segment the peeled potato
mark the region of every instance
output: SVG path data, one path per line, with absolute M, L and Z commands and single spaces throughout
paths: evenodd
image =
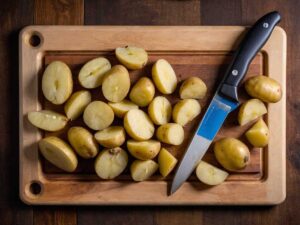
M 156 96 L 150 104 L 148 108 L 148 113 L 153 122 L 157 125 L 162 125 L 167 123 L 170 121 L 172 112 L 172 108 L 171 104 L 168 99 L 162 96 Z
M 139 107 L 134 103 L 125 99 L 123 101 L 115 103 L 110 102 L 108 103 L 109 105 L 113 110 L 116 116 L 120 118 L 123 118 L 128 111 L 132 109 L 138 109 Z
M 33 124 L 35 127 L 48 131 L 57 131 L 63 129 L 66 125 L 68 121 L 68 118 L 61 114 L 48 110 L 40 110 L 42 111 L 29 112 L 28 115 L 28 119 L 32 125 Z
M 72 172 L 76 169 L 78 162 L 76 155 L 70 146 L 65 142 L 59 138 L 54 136 L 50 136 L 45 138 L 44 138 L 39 141 L 39 148 L 42 155 L 50 162 L 59 168 L 63 170 L 68 172 Z
M 141 77 L 136 83 L 131 90 L 129 96 L 130 100 L 136 104 L 141 107 L 145 107 L 146 106 L 151 102 L 153 98 L 155 93 L 155 89 L 154 85 L 150 79 L 146 77 Z
M 142 181 L 146 180 L 152 176 L 157 170 L 159 166 L 158 165 L 157 163 L 152 160 L 145 160 L 147 161 L 139 160 L 135 160 L 131 165 L 130 169 L 132 178 L 135 181 Z
M 229 173 L 216 167 L 206 162 L 202 161 L 201 160 L 196 169 L 196 175 L 199 180 L 205 184 L 210 185 L 219 185 L 228 177 Z
M 153 159 L 159 152 L 161 147 L 161 143 L 159 141 L 153 140 L 142 141 L 128 140 L 127 143 L 127 148 L 131 155 L 138 159 L 143 160 Z
M 206 95 L 207 89 L 206 85 L 205 84 L 200 78 L 196 77 L 191 77 L 187 79 L 182 83 L 182 84 L 179 91 L 180 97 L 182 99 L 202 99 Z
M 245 134 L 249 142 L 255 147 L 264 147 L 268 144 L 269 140 L 269 130 L 266 124 L 263 120 L 264 119 L 261 119 L 253 125 Z
M 137 109 L 133 109 L 129 111 L 125 114 L 124 121 L 124 127 L 129 135 L 134 139 L 140 141 L 146 140 L 150 139 L 153 135 L 155 130 L 154 126 L 152 122 L 146 113 L 141 110 Z
M 127 95 L 129 91 L 130 87 L 130 79 L 129 74 L 127 70 L 124 66 L 120 65 L 114 65 L 106 74 L 103 80 L 102 87 L 102 91 L 104 96 L 108 101 L 115 102 L 119 102 L 123 100 Z
M 91 95 L 89 91 L 77 91 L 72 95 L 66 103 L 64 109 L 66 114 L 69 119 L 74 120 L 78 118 L 83 112 L 85 108 L 91 101 Z
M 96 139 L 98 143 L 107 148 L 112 148 L 121 146 L 125 141 L 125 131 L 123 127 L 119 126 L 112 126 L 110 127 L 103 129 L 105 130 L 98 131 L 95 135 L 95 139 Z
M 104 102 L 100 101 L 93 101 L 85 108 L 83 116 L 83 119 L 86 125 L 90 128 L 94 130 L 100 130 L 104 129 L 109 126 L 110 126 L 114 119 L 114 115 L 113 111 L 110 107 L 109 105 Z
M 162 148 L 159 153 L 158 158 L 159 170 L 162 176 L 164 177 L 168 176 L 173 169 L 174 169 L 176 165 L 178 160 L 169 152 L 164 148 Z
M 152 77 L 155 84 L 157 88 L 161 93 L 166 94 L 170 94 L 174 92 L 176 88 L 177 84 L 177 78 L 175 73 L 172 67 L 167 61 L 163 59 L 160 59 L 153 65 L 152 70 Z
M 88 130 L 82 127 L 71 127 L 68 131 L 68 138 L 69 142 L 74 149 L 81 157 L 86 158 L 86 159 L 95 157 L 98 153 L 98 145 L 93 136 Z
M 106 58 L 102 57 L 98 57 L 87 62 L 81 69 L 79 73 L 78 79 L 80 84 L 85 88 L 91 89 L 94 88 L 99 87 L 102 83 L 105 73 L 111 69 L 111 65 L 109 61 Z
M 148 55 L 146 51 L 142 48 L 131 46 L 128 46 L 121 48 L 122 47 L 116 48 L 115 52 L 116 56 L 121 63 L 129 69 L 134 69 L 132 70 L 139 69 L 140 69 L 145 66 L 148 60 Z
M 127 165 L 128 161 L 128 156 L 126 152 L 126 151 L 119 147 L 115 147 L 117 148 L 107 149 L 102 151 L 98 156 L 95 161 L 94 165 L 96 173 L 100 178 L 105 179 L 112 179 L 118 176 L 123 172 Z
M 242 105 L 239 110 L 238 117 L 238 121 L 241 126 L 246 124 L 249 122 L 254 120 L 263 115 L 267 113 L 267 109 L 263 102 L 258 99 L 251 99 L 242 104 Z
M 179 145 L 183 142 L 184 138 L 184 131 L 182 126 L 176 123 L 168 123 L 163 125 L 162 125 L 157 129 L 156 133 L 156 137 L 162 142 L 173 145 Z
M 244 168 L 249 164 L 250 160 L 250 153 L 248 147 L 242 142 L 237 139 L 233 138 L 223 138 L 215 143 L 214 147 L 214 151 L 217 161 L 226 169 L 230 171 L 234 171 L 239 170 Z
M 277 102 L 281 99 L 282 95 L 282 92 L 281 85 L 275 80 L 266 76 L 256 76 L 248 79 L 245 83 L 245 88 L 248 94 L 253 97 L 261 100 L 268 103 L 273 103 Z
M 195 117 L 199 115 L 201 111 L 201 107 L 198 101 L 194 99 L 183 99 L 185 100 L 181 100 L 174 106 L 172 115 L 174 121 L 182 126 L 184 126 L 195 118 Z
M 72 93 L 73 88 L 73 84 L 72 75 L 70 68 L 64 63 L 60 61 L 54 61 L 49 64 L 46 68 L 43 74 L 42 79 L 42 91 L 46 99 L 52 103 L 57 105 L 62 104 L 69 98 Z

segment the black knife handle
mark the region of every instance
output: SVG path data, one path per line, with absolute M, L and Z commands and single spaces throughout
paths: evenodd
M 270 36 L 274 28 L 281 18 L 280 14 L 278 12 L 274 11 L 263 16 L 251 27 L 242 41 L 234 54 L 232 63 L 229 66 L 224 79 L 220 86 L 219 92 L 223 95 L 233 100 L 238 101 L 237 88 L 244 77 L 253 58 L 263 46 L 266 42 Z

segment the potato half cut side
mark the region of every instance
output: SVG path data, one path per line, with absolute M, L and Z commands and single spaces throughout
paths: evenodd
M 179 93 L 181 99 L 201 99 L 205 97 L 207 90 L 206 84 L 199 78 L 197 77 L 190 77 L 184 81 L 180 87 Z
M 241 126 L 246 124 L 254 120 L 267 113 L 267 109 L 263 102 L 261 100 L 257 99 L 251 99 L 243 103 L 239 110 L 238 117 L 238 121 Z
M 160 142 L 156 140 L 138 141 L 132 140 L 128 140 L 127 143 L 127 148 L 131 155 L 138 159 L 142 160 L 146 160 L 155 158 L 159 152 L 161 147 L 161 143 Z
M 162 176 L 164 177 L 168 176 L 175 167 L 177 163 L 178 160 L 167 150 L 164 148 L 162 148 L 159 153 L 158 158 L 159 170 Z
M 216 167 L 206 162 L 202 161 L 201 160 L 196 169 L 196 175 L 199 180 L 205 184 L 210 185 L 218 185 L 224 182 L 228 176 L 229 175 L 228 172 L 227 172 Z
M 156 134 L 157 139 L 161 141 L 162 142 L 173 145 L 179 145 L 183 142 L 184 138 L 184 130 L 182 126 L 178 124 L 174 123 L 168 123 L 163 125 L 162 125 L 157 129 Z
M 71 97 L 69 98 L 64 107 L 65 113 L 70 120 L 74 120 L 78 118 L 83 112 L 85 108 L 91 101 L 91 95 L 89 91 L 78 91 L 74 93 L 73 93 Z
M 116 116 L 120 118 L 123 118 L 128 111 L 132 109 L 136 109 L 140 108 L 134 103 L 128 100 L 124 99 L 123 101 L 115 103 L 111 102 L 108 103 L 109 105 L 113 110 Z
M 150 79 L 146 77 L 142 77 L 137 81 L 131 90 L 129 96 L 130 100 L 136 104 L 141 107 L 145 107 L 146 106 L 151 102 L 154 97 L 155 93 L 155 89 L 154 85 Z
M 112 126 L 99 131 L 95 134 L 95 138 L 99 144 L 107 148 L 112 148 L 121 146 L 125 141 L 125 138 L 126 136 L 124 128 L 120 126 Z
M 186 124 L 190 122 L 201 113 L 201 107 L 198 101 L 194 99 L 183 99 L 185 100 L 181 100 L 174 106 L 172 114 L 174 122 L 175 122 L 181 125 L 181 126 L 185 126 Z
M 145 66 L 148 60 L 148 55 L 146 51 L 142 48 L 131 46 L 125 46 L 127 47 L 122 47 L 116 48 L 115 52 L 116 56 L 121 63 L 126 67 L 129 69 L 134 69 L 132 70 L 139 69 L 140 69 Z
M 156 96 L 150 104 L 148 108 L 148 113 L 152 121 L 157 125 L 162 125 L 167 123 L 170 121 L 172 113 L 172 108 L 171 104 L 168 99 L 162 96 Z
M 145 160 L 147 161 L 139 160 L 135 160 L 131 165 L 130 169 L 131 173 L 131 176 L 134 181 L 143 181 L 148 179 L 156 172 L 159 167 L 157 163 L 155 161 L 151 160 Z

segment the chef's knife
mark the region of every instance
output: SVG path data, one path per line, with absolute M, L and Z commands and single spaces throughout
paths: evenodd
M 178 167 L 172 183 L 170 194 L 174 193 L 186 180 L 190 175 L 204 155 L 229 113 L 238 107 L 239 103 L 238 99 L 237 88 L 244 77 L 252 60 L 268 39 L 270 36 L 275 26 L 280 20 L 281 18 L 278 12 L 271 12 L 259 19 L 249 30 L 236 51 L 233 57 L 233 59 L 226 72 L 223 79 L 218 88 L 206 112 L 195 133 L 193 138 Z

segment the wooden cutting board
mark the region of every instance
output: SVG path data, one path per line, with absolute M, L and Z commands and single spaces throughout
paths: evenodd
M 286 37 L 285 32 L 277 26 L 266 44 L 250 65 L 247 77 L 262 74 L 274 78 L 282 84 L 283 92 L 283 97 L 281 101 L 275 104 L 267 104 L 268 113 L 264 118 L 270 129 L 270 142 L 267 148 L 252 148 L 245 139 L 244 133 L 252 124 L 241 127 L 237 125 L 237 116 L 235 111 L 231 114 L 217 136 L 215 140 L 225 137 L 237 137 L 244 141 L 249 147 L 251 151 L 251 164 L 238 173 L 231 173 L 227 180 L 219 186 L 209 187 L 199 182 L 193 174 L 174 195 L 168 197 L 167 193 L 173 174 L 164 179 L 158 174 L 154 175 L 150 180 L 138 183 L 132 181 L 128 168 L 117 180 L 108 181 L 102 180 L 96 176 L 93 167 L 93 160 L 80 159 L 78 169 L 73 173 L 65 173 L 49 163 L 39 155 L 37 142 L 44 136 L 50 135 L 33 127 L 28 121 L 26 116 L 28 112 L 43 109 L 51 109 L 63 113 L 63 106 L 55 106 L 45 100 L 41 92 L 40 80 L 44 69 L 53 60 L 61 60 L 68 64 L 72 71 L 75 83 L 74 90 L 80 90 L 77 80 L 78 71 L 84 63 L 93 58 L 101 56 L 107 57 L 113 65 L 118 63 L 114 55 L 114 48 L 121 46 L 132 45 L 144 47 L 149 53 L 149 63 L 144 69 L 137 71 L 130 71 L 132 85 L 140 76 L 151 76 L 151 66 L 158 58 L 163 58 L 169 61 L 175 69 L 179 82 L 191 76 L 197 76 L 204 80 L 208 88 L 208 93 L 205 98 L 199 101 L 202 107 L 202 113 L 195 120 L 185 127 L 185 140 L 183 144 L 177 147 L 164 145 L 179 160 L 183 154 L 191 137 L 204 113 L 219 81 L 224 73 L 227 65 L 230 61 L 232 52 L 245 32 L 245 27 L 236 27 L 150 26 L 45 26 L 30 26 L 23 29 L 20 35 L 20 75 L 19 79 L 20 95 L 20 197 L 26 204 L 107 205 L 229 205 L 277 204 L 285 200 L 286 188 L 285 168 L 286 134 L 286 75 L 285 71 L 286 63 Z M 54 134 L 66 140 L 66 132 L 69 127 L 75 125 L 83 125 L 82 119 L 68 124 L 67 128 Z M 203 159 L 220 167 L 216 161 L 210 148 Z M 100 88 L 92 90 L 93 99 L 103 99 Z M 166 96 L 174 105 L 178 100 L 178 89 L 174 94 Z M 240 87 L 240 98 L 243 102 L 250 97 Z M 118 124 L 122 122 L 116 119 L 113 123 Z M 161 95 L 157 90 L 155 95 Z

